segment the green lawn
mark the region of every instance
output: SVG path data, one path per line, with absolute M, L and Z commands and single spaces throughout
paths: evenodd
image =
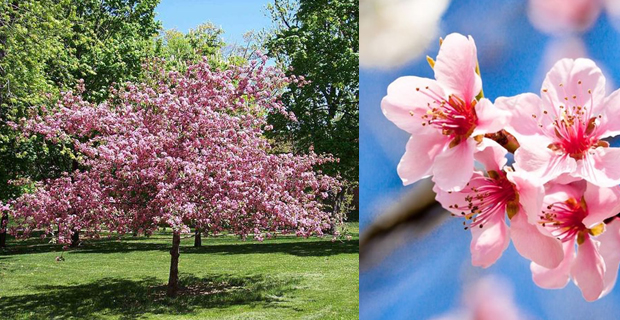
M 242 241 L 232 235 L 203 239 L 203 248 L 193 248 L 193 238 L 183 239 L 179 267 L 182 290 L 176 299 L 166 298 L 165 293 L 170 261 L 171 233 L 159 232 L 150 237 L 96 240 L 88 241 L 78 248 L 64 253 L 65 261 L 55 261 L 62 251 L 60 246 L 37 240 L 17 242 L 11 239 L 7 248 L 0 251 L 0 319 L 293 319 L 357 319 L 359 303 L 358 270 L 358 223 L 349 223 L 350 240 L 331 242 L 329 238 L 313 238 L 307 239 L 285 236 L 262 242 Z

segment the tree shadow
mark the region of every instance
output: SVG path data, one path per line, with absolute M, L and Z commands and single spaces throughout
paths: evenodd
M 221 254 L 225 255 L 240 254 L 257 254 L 284 253 L 299 256 L 326 256 L 359 252 L 359 242 L 355 240 L 336 241 L 296 240 L 289 242 L 279 242 L 271 240 L 267 240 L 263 242 L 245 242 L 230 244 L 207 244 L 200 247 L 186 246 L 180 246 L 181 255 L 188 254 Z M 170 245 L 165 244 L 138 242 L 94 242 L 81 247 L 72 253 L 113 253 L 139 251 L 151 251 L 155 250 L 166 251 L 170 251 Z
M 0 257 L 13 254 L 30 253 L 40 253 L 58 251 L 62 251 L 62 245 L 50 243 L 48 239 L 41 239 L 42 232 L 34 231 L 29 238 L 17 241 L 11 234 L 7 235 L 7 247 L 0 247 Z
M 299 256 L 328 256 L 342 254 L 359 253 L 359 240 L 320 241 L 308 239 L 295 239 L 286 243 L 279 240 L 266 240 L 262 242 L 238 242 L 230 244 L 209 244 L 208 240 L 202 247 L 184 246 L 180 248 L 181 254 L 240 254 L 251 254 L 284 253 Z M 70 249 L 72 254 L 91 253 L 120 253 L 140 251 L 170 251 L 170 244 L 134 241 L 120 241 L 113 239 L 101 239 L 99 240 L 91 240 L 74 249 Z M 36 253 L 57 251 L 62 253 L 62 246 L 53 244 L 31 244 L 7 247 L 0 251 L 0 255 L 10 255 Z
M 210 275 L 203 278 L 191 276 L 181 277 L 179 294 L 175 299 L 166 297 L 166 286 L 155 278 L 150 277 L 139 280 L 131 280 L 112 278 L 104 278 L 92 283 L 64 286 L 35 286 L 41 293 L 4 297 L 0 298 L 0 314 L 5 319 L 15 319 L 19 318 L 30 319 L 100 319 L 106 316 L 118 316 L 122 319 L 140 319 L 146 314 L 160 314 L 169 315 L 194 313 L 200 309 L 221 308 L 237 305 L 264 306 L 276 308 L 284 306 L 279 303 L 282 296 L 294 289 L 299 280 L 295 279 L 285 280 L 261 276 Z
M 330 242 L 332 241 L 314 241 L 308 240 L 306 241 L 280 242 L 267 242 L 258 243 L 254 242 L 219 245 L 210 245 L 199 247 L 183 247 L 181 252 L 185 254 L 223 254 L 227 255 L 234 254 L 257 254 L 284 253 L 302 257 L 313 256 L 328 256 L 342 254 L 351 254 L 359 252 L 359 240 L 349 240 Z

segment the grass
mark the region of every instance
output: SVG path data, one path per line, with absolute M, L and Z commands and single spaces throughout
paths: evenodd
M 349 223 L 348 228 L 353 239 L 333 242 L 328 238 L 303 239 L 292 236 L 283 236 L 262 242 L 242 241 L 232 235 L 203 239 L 203 248 L 193 248 L 193 237 L 182 240 L 179 267 L 182 289 L 177 299 L 166 298 L 165 293 L 170 261 L 171 233 L 159 232 L 150 237 L 125 237 L 121 240 L 109 239 L 88 241 L 76 249 L 64 252 L 65 261 L 55 261 L 62 254 L 62 247 L 38 240 L 16 241 L 11 239 L 0 254 L 0 319 L 309 319 L 357 319 L 359 306 L 358 267 L 358 223 Z

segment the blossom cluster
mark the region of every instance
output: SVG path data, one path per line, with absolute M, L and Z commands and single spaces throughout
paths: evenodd
M 287 113 L 279 98 L 286 85 L 299 79 L 287 77 L 277 68 L 267 66 L 265 59 L 222 70 L 212 69 L 206 61 L 191 66 L 185 74 L 156 72 L 146 84 L 127 84 L 111 93 L 111 97 L 104 103 L 96 104 L 83 100 L 80 93 L 66 93 L 54 108 L 35 115 L 18 126 L 27 134 L 37 134 L 52 142 L 70 144 L 77 156 L 75 169 L 60 177 L 40 182 L 35 193 L 26 194 L 11 203 L 16 224 L 10 231 L 19 236 L 28 236 L 33 229 L 43 230 L 45 235 L 52 234 L 59 243 L 69 243 L 74 232 L 97 237 L 102 231 L 123 233 L 132 232 L 148 234 L 161 225 L 168 225 L 177 233 L 188 233 L 191 226 L 213 235 L 225 230 L 245 237 L 251 235 L 260 240 L 278 232 L 294 232 L 301 236 L 320 235 L 332 225 L 332 215 L 325 210 L 325 198 L 339 188 L 339 180 L 321 173 L 316 166 L 337 160 L 329 156 L 322 156 L 310 151 L 304 155 L 275 152 L 263 133 L 270 128 L 265 120 L 270 112 Z
M 494 103 L 484 98 L 474 39 L 458 34 L 450 34 L 443 41 L 436 59 L 427 58 L 434 71 L 435 80 L 411 76 L 398 78 L 389 87 L 381 105 L 384 115 L 397 126 L 411 134 L 404 154 L 398 166 L 398 172 L 405 186 L 432 175 L 437 201 L 454 216 L 463 219 L 464 228 L 472 233 L 471 250 L 472 264 L 486 268 L 498 260 L 511 241 L 520 255 L 530 261 L 533 281 L 542 288 L 562 288 L 572 279 L 587 301 L 597 300 L 609 292 L 615 284 L 620 258 L 620 148 L 611 147 L 605 139 L 620 134 L 620 89 L 606 96 L 604 75 L 592 60 L 584 59 L 564 59 L 557 62 L 546 75 L 539 95 L 526 93 L 511 97 L 498 97 Z M 508 153 L 514 153 L 514 163 L 508 164 Z

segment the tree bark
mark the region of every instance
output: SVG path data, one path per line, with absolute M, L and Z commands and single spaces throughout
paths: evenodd
M 336 196 L 334 202 L 332 219 L 330 225 L 330 232 L 332 235 L 336 233 L 338 226 L 340 222 L 342 213 L 340 212 L 342 211 L 341 207 L 344 200 L 345 190 L 341 190 Z M 334 221 L 337 220 L 339 221 Z
M 170 251 L 171 257 L 171 261 L 169 278 L 167 290 L 167 297 L 176 297 L 178 289 L 178 264 L 179 258 L 180 234 L 174 231 L 173 236 L 173 240 L 172 247 Z
M 6 246 L 6 242 L 7 228 L 9 218 L 7 212 L 3 212 L 2 217 L 0 220 L 0 247 L 4 247 Z
M 70 247 L 74 248 L 78 246 L 80 242 L 79 237 L 80 230 L 74 230 L 74 231 L 71 237 L 71 242 Z
M 201 236 L 202 232 L 201 232 L 200 228 L 196 228 L 195 231 L 195 236 L 194 247 L 201 247 Z

